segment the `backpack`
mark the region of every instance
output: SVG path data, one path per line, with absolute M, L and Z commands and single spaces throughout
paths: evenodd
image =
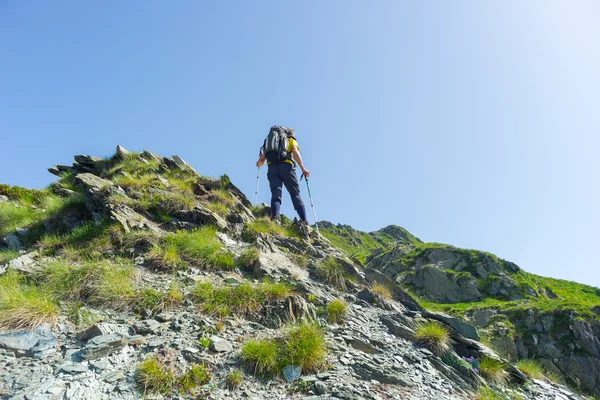
M 280 163 L 292 159 L 292 154 L 287 151 L 289 145 L 288 132 L 288 128 L 280 126 L 272 126 L 268 135 L 264 142 L 263 146 L 261 149 L 261 154 L 264 154 L 269 163 Z

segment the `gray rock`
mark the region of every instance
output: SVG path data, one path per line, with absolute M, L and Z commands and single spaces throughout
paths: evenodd
M 159 329 L 161 324 L 157 321 L 152 319 L 150 320 L 137 321 L 133 326 L 133 327 L 136 333 L 144 335 L 152 333 L 156 333 Z
M 9 200 L 9 198 L 8 197 L 4 195 L 0 195 L 0 203 L 4 202 L 8 202 Z
M 102 371 L 106 369 L 110 364 L 107 360 L 98 360 L 90 363 L 90 366 L 96 370 L 98 371 Z
M 64 363 L 58 367 L 58 371 L 61 372 L 69 374 L 76 374 L 86 372 L 90 369 L 87 365 L 71 363 Z
M 215 352 L 221 353 L 222 352 L 229 352 L 233 350 L 231 343 L 217 336 L 211 336 L 211 340 L 210 349 Z
M 105 381 L 109 383 L 115 383 L 126 378 L 124 372 L 119 370 L 120 371 L 114 371 L 106 373 L 102 378 Z
M 468 324 L 462 321 L 457 318 L 444 313 L 439 312 L 435 312 L 425 311 L 423 314 L 424 317 L 436 320 L 444 323 L 448 325 L 457 331 L 462 335 L 470 339 L 479 341 L 480 337 L 477 330 L 474 326 Z
M 31 229 L 25 228 L 16 227 L 15 230 L 18 236 L 23 237 L 29 234 L 30 230 Z
M 55 348 L 58 343 L 57 339 L 51 330 L 49 324 L 45 324 L 35 329 L 33 332 L 24 331 L 15 333 L 0 335 L 0 348 L 11 351 L 18 357 L 25 357 L 44 358 L 56 352 Z
M 95 360 L 119 351 L 124 348 L 127 342 L 126 337 L 119 333 L 115 332 L 108 335 L 97 336 L 89 340 L 84 350 L 83 358 L 87 360 Z
M 40 265 L 36 262 L 35 258 L 39 254 L 36 251 L 23 255 L 11 261 L 7 264 L 7 268 L 15 270 L 26 275 L 34 274 L 40 271 L 41 269 Z
M 126 158 L 128 156 L 132 153 L 124 148 L 123 146 L 119 145 L 117 145 L 116 150 L 116 154 L 117 158 L 122 159 Z
M 321 381 L 316 381 L 315 383 L 314 381 L 312 388 L 316 395 L 323 395 L 327 393 L 327 385 Z
M 78 339 L 84 341 L 98 336 L 107 335 L 115 332 L 119 333 L 123 335 L 127 335 L 129 330 L 129 326 L 127 325 L 118 324 L 107 322 L 101 322 L 93 325 L 84 331 L 77 335 Z
M 17 236 L 11 233 L 10 233 L 5 236 L 3 240 L 6 246 L 11 250 L 22 250 L 23 246 Z

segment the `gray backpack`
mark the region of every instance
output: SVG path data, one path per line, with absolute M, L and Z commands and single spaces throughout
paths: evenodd
M 266 158 L 269 163 L 280 163 L 292 159 L 292 155 L 287 151 L 289 144 L 288 134 L 289 128 L 278 126 L 272 126 L 268 135 L 261 149 L 261 154 L 265 155 Z

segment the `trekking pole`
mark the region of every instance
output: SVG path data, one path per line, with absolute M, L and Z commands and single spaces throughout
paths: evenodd
M 315 209 L 313 201 L 309 184 L 309 179 L 303 174 L 302 173 L 301 179 L 301 181 L 304 176 L 306 183 L 307 187 L 310 201 L 315 221 L 315 225 L 317 233 L 318 234 L 320 235 Z
M 255 205 L 259 204 L 258 203 L 258 199 L 259 181 L 260 171 L 260 167 L 258 167 L 257 170 L 257 180 L 256 184 L 255 199 Z

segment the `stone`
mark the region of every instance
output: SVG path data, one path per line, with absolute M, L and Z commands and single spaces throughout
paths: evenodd
M 317 381 L 313 383 L 312 389 L 316 395 L 323 395 L 327 393 L 327 385 L 321 381 Z
M 61 372 L 69 374 L 74 374 L 86 372 L 90 369 L 87 365 L 71 363 L 67 363 L 60 365 L 58 368 L 59 372 Z
M 0 203 L 4 202 L 8 202 L 9 200 L 9 198 L 8 197 L 4 195 L 0 195 Z
M 442 322 L 447 325 L 451 327 L 457 331 L 462 335 L 467 338 L 478 341 L 480 340 L 480 335 L 475 327 L 462 321 L 457 318 L 444 313 L 438 312 L 425 311 L 423 314 L 424 317 L 436 320 Z
M 233 346 L 227 341 L 217 336 L 211 336 L 210 340 L 211 338 L 210 350 L 220 353 L 225 352 L 229 352 L 233 350 Z
M 140 346 L 145 344 L 146 343 L 146 339 L 144 336 L 140 335 L 134 335 L 129 338 L 129 345 Z
M 161 325 L 158 321 L 151 319 L 152 320 L 147 320 L 139 321 L 135 322 L 133 326 L 134 330 L 137 334 L 145 335 L 147 334 L 156 333 L 159 329 Z
M 95 337 L 89 340 L 84 350 L 83 358 L 87 360 L 95 360 L 116 352 L 124 348 L 127 342 L 125 335 L 115 332 L 109 334 Z
M 367 341 L 362 339 L 354 338 L 348 342 L 354 348 L 368 354 L 377 354 L 381 352 Z
M 106 373 L 102 378 L 105 381 L 109 383 L 115 383 L 126 378 L 124 373 L 120 370 L 118 371 L 114 371 Z
M 90 363 L 90 366 L 96 370 L 98 371 L 102 371 L 106 369 L 110 364 L 107 360 L 98 360 Z
M 112 323 L 108 322 L 101 322 L 93 325 L 89 328 L 82 332 L 77 335 L 78 339 L 84 341 L 98 336 L 105 335 L 115 332 L 125 335 L 127 335 L 129 330 L 129 326 L 125 325 Z
M 41 268 L 34 258 L 38 256 L 38 254 L 36 251 L 22 255 L 17 258 L 10 261 L 7 265 L 8 269 L 12 269 L 26 275 L 30 275 L 39 272 Z
M 116 150 L 116 154 L 117 158 L 122 159 L 126 158 L 128 156 L 132 153 L 124 148 L 123 146 L 119 145 L 117 145 Z
M 0 349 L 12 351 L 18 357 L 25 357 L 44 358 L 57 352 L 55 348 L 58 343 L 58 340 L 51 330 L 49 323 L 36 328 L 33 332 L 24 331 L 0 335 Z
M 4 242 L 8 249 L 13 250 L 22 250 L 23 246 L 17 236 L 11 233 L 8 233 L 3 239 Z
M 18 236 L 23 237 L 27 236 L 29 234 L 30 230 L 31 229 L 25 228 L 16 227 L 15 230 Z
M 284 376 L 284 379 L 288 382 L 293 382 L 299 379 L 301 375 L 301 368 L 300 366 L 292 365 L 288 365 L 284 367 L 283 366 L 282 372 Z

